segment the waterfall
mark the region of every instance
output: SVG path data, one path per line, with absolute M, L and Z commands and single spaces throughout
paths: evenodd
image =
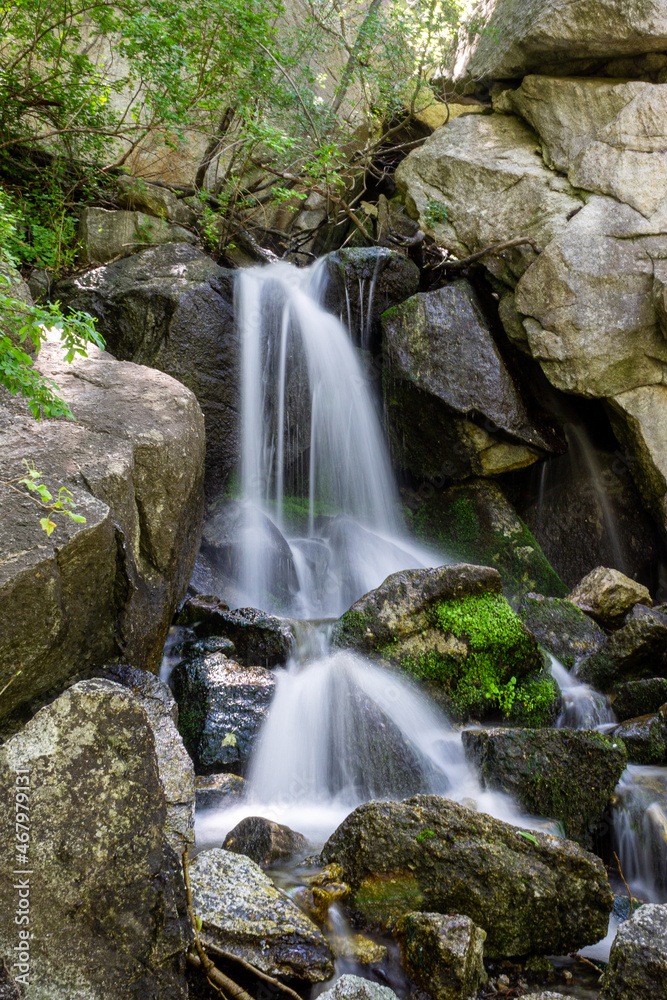
M 623 775 L 616 791 L 616 800 L 613 816 L 613 837 L 623 873 L 633 892 L 640 899 L 652 902 L 667 902 L 667 769 L 655 766 L 629 765 Z
M 241 493 L 243 525 L 238 534 L 238 587 L 245 603 L 268 610 L 304 617 L 336 616 L 393 572 L 445 562 L 413 544 L 406 536 L 383 431 L 358 354 L 342 321 L 322 307 L 327 274 L 321 262 L 306 270 L 283 263 L 240 271 L 235 294 L 241 350 Z M 290 548 L 267 544 L 267 537 L 277 530 Z M 368 317 L 372 307 L 373 279 L 365 309 Z M 275 583 L 282 573 L 287 582 Z
M 548 653 L 551 674 L 560 689 L 562 698 L 562 709 L 557 721 L 557 728 L 590 729 L 616 722 L 610 698 L 596 691 L 592 687 L 577 680 L 556 657 Z

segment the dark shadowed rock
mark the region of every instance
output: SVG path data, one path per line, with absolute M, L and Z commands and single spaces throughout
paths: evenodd
M 611 635 L 597 652 L 586 657 L 578 666 L 577 673 L 580 679 L 591 684 L 600 691 L 609 692 L 616 683 L 628 680 L 667 676 L 667 616 L 650 609 L 645 609 L 640 613 L 629 617 L 623 627 Z
M 260 817 L 247 817 L 238 824 L 228 833 L 222 846 L 225 850 L 245 855 L 263 867 L 268 866 L 279 860 L 287 860 L 306 851 L 308 842 L 304 836 L 295 832 L 288 827 Z
M 177 624 L 192 626 L 198 636 L 206 637 L 213 636 L 226 638 L 232 643 L 237 659 L 245 665 L 259 664 L 269 667 L 284 665 L 292 652 L 295 640 L 292 627 L 285 621 L 254 608 L 242 608 L 233 612 L 214 599 L 195 597 L 187 600 L 177 619 Z
M 620 925 L 610 953 L 609 964 L 602 981 L 601 1000 L 655 1000 L 659 997 L 667 996 L 667 905 L 647 904 L 638 909 L 628 920 Z
M 524 598 L 518 612 L 522 620 L 541 645 L 554 655 L 570 670 L 575 662 L 584 656 L 596 652 L 606 640 L 606 633 L 577 607 L 568 600 L 545 597 L 539 594 L 528 593 Z
M 224 805 L 228 806 L 244 797 L 246 788 L 246 783 L 245 779 L 234 774 L 223 773 L 223 774 L 200 775 L 195 778 L 196 809 L 217 808 Z
M 595 731 L 556 729 L 497 729 L 493 730 L 472 730 L 463 733 L 463 744 L 467 757 L 475 764 L 483 784 L 490 788 L 508 792 L 530 813 L 562 821 L 566 836 L 588 849 L 592 847 L 595 830 L 605 810 L 612 801 L 615 788 L 627 764 L 628 756 L 623 743 L 614 736 L 608 738 Z
M 396 802 L 370 802 L 357 808 L 328 840 L 322 852 L 323 861 L 340 863 L 353 894 L 350 904 L 370 926 L 393 926 L 400 917 L 411 911 L 465 914 L 488 933 L 484 952 L 490 957 L 567 952 L 598 940 L 605 934 L 613 897 L 602 862 L 573 843 L 543 833 L 523 837 L 517 828 L 439 797 L 427 795 Z
M 621 722 L 640 716 L 657 712 L 662 705 L 667 703 L 667 678 L 650 678 L 642 680 L 625 682 L 619 685 L 616 690 L 616 695 L 613 702 L 613 710 L 617 719 Z
M 19 867 L 15 824 L 17 787 L 28 787 L 30 839 L 26 857 L 30 887 L 30 996 L 40 1000 L 70 1000 L 81 995 L 91 1000 L 187 1000 L 183 954 L 192 938 L 179 859 L 165 843 L 166 808 L 152 732 L 143 709 L 129 690 L 107 680 L 90 680 L 75 685 L 42 711 L 0 749 L 0 824 L 2 828 L 0 904 L 6 917 L 15 912 L 18 902 L 15 869 Z M 0 954 L 10 966 L 20 930 L 12 919 L 0 920 Z M 29 783 L 17 781 L 17 769 L 28 775 Z
M 642 716 L 623 722 L 612 731 L 610 738 L 621 740 L 627 749 L 628 761 L 633 764 L 654 765 L 661 765 L 667 763 L 667 704 L 662 712 Z
M 467 1000 L 475 995 L 485 976 L 483 960 L 483 952 L 486 933 L 466 916 L 429 913 L 410 913 L 401 918 L 396 929 L 403 967 L 413 980 L 435 1000 Z

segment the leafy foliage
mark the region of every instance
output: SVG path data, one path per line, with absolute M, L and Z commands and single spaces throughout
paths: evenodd
M 2 484 L 11 490 L 29 499 L 39 506 L 44 513 L 39 522 L 41 527 L 49 538 L 58 525 L 52 520 L 52 516 L 59 514 L 78 523 L 86 523 L 86 518 L 75 512 L 75 505 L 70 491 L 65 487 L 60 487 L 56 498 L 51 494 L 45 484 L 39 481 L 42 475 L 31 462 L 23 459 L 27 475 L 10 480 L 1 480 Z

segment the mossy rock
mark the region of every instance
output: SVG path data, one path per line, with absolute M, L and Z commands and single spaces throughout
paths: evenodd
M 577 675 L 579 679 L 590 684 L 603 693 L 611 693 L 615 685 L 622 681 L 648 679 L 656 677 L 667 677 L 667 616 L 655 610 L 640 607 L 633 610 L 623 627 L 609 636 L 603 646 L 596 652 L 584 658 L 577 668 Z
M 459 486 L 454 486 L 428 500 L 415 514 L 413 524 L 415 532 L 421 539 L 437 546 L 453 558 L 495 567 L 500 572 L 505 592 L 513 599 L 532 591 L 554 597 L 564 597 L 568 589 L 552 568 L 530 530 L 518 516 L 497 485 L 487 480 L 473 480 Z
M 622 740 L 627 749 L 629 763 L 644 765 L 663 765 L 667 763 L 667 725 L 661 712 L 643 716 L 624 722 L 613 730 L 613 739 Z
M 544 662 L 536 640 L 524 626 L 501 592 L 499 574 L 491 568 L 459 564 L 432 570 L 412 570 L 390 576 L 381 586 L 363 597 L 344 614 L 333 628 L 333 644 L 374 656 L 422 681 L 451 717 L 463 720 L 488 718 L 500 710 L 506 717 L 512 709 L 521 680 L 543 671 Z
M 613 708 L 616 718 L 621 722 L 657 712 L 661 706 L 667 703 L 667 678 L 650 678 L 642 680 L 625 682 L 618 685 L 613 703 Z
M 547 597 L 534 593 L 529 593 L 524 598 L 518 610 L 521 619 L 543 647 L 559 659 L 568 670 L 572 669 L 576 661 L 597 651 L 606 640 L 606 635 L 602 628 L 593 621 L 570 601 L 557 598 Z
M 624 743 L 615 737 L 606 737 L 596 731 L 556 729 L 495 729 L 470 731 L 463 733 L 463 743 L 466 754 L 477 768 L 482 782 L 492 789 L 502 790 L 514 796 L 529 813 L 561 821 L 566 836 L 588 849 L 592 846 L 595 830 L 605 810 L 611 802 L 615 788 L 626 766 L 628 757 Z

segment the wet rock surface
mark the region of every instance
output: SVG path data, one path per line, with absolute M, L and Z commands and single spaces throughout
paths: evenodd
M 611 949 L 609 964 L 602 981 L 601 1000 L 652 1000 L 667 993 L 667 905 L 647 904 L 639 909 L 624 923 L 620 926 Z
M 652 602 L 648 589 L 617 570 L 598 566 L 583 578 L 568 596 L 568 600 L 604 626 L 611 628 L 620 624 L 627 613 L 637 604 L 650 607 Z
M 396 934 L 399 944 L 402 965 L 414 981 L 435 1000 L 467 1000 L 475 994 L 485 976 L 483 960 L 483 951 L 486 933 L 467 917 L 458 915 L 423 913 L 408 913 L 397 923 Z
M 350 905 L 368 925 L 393 926 L 400 917 L 411 911 L 464 914 L 487 932 L 485 952 L 489 957 L 568 952 L 604 937 L 613 898 L 602 863 L 573 843 L 543 834 L 522 835 L 519 829 L 436 796 L 416 796 L 401 802 L 371 802 L 357 808 L 328 840 L 322 852 L 323 862 L 339 862 L 354 893 Z
M 524 597 L 518 612 L 522 620 L 541 645 L 559 659 L 567 669 L 571 669 L 577 661 L 586 655 L 596 652 L 606 640 L 606 634 L 601 627 L 594 622 L 569 600 L 546 597 L 539 594 L 529 593 Z
M 467 757 L 475 766 L 482 782 L 487 787 L 508 792 L 531 814 L 557 819 L 563 824 L 565 835 L 587 849 L 592 847 L 597 826 L 613 798 L 615 788 L 627 764 L 628 755 L 621 739 L 622 733 L 616 730 L 613 737 L 606 737 L 595 731 L 556 729 L 492 729 L 488 730 L 470 730 L 463 733 L 463 745 Z
M 244 797 L 246 789 L 246 782 L 244 778 L 234 774 L 223 773 L 223 774 L 200 775 L 195 778 L 195 796 L 197 809 L 217 808 L 230 805 Z
M 667 704 L 667 678 L 652 678 L 638 681 L 631 681 L 620 684 L 616 689 L 616 695 L 613 702 L 613 708 L 616 718 L 621 722 L 640 716 L 657 712 L 662 705 Z
M 305 837 L 286 826 L 261 817 L 247 817 L 234 827 L 227 835 L 222 845 L 224 850 L 244 855 L 263 867 L 267 867 L 280 860 L 286 860 L 307 852 L 308 842 Z
M 658 611 L 637 606 L 621 629 L 611 634 L 599 651 L 584 658 L 578 666 L 577 675 L 580 679 L 591 684 L 600 691 L 611 691 L 615 683 L 636 679 L 660 677 L 667 672 L 667 617 Z
M 663 706 L 665 710 L 658 713 L 641 716 L 622 723 L 613 730 L 612 738 L 621 740 L 627 749 L 629 763 L 648 765 L 662 765 L 667 763 L 667 706 Z
M 343 975 L 336 983 L 334 987 L 319 995 L 324 1000 L 397 1000 L 396 994 L 388 987 L 360 977 L 351 975 Z
M 254 608 L 243 608 L 232 611 L 214 598 L 192 597 L 186 601 L 177 619 L 177 624 L 193 627 L 197 636 L 226 638 L 231 642 L 236 658 L 245 665 L 259 665 L 270 667 L 285 664 L 294 647 L 294 632 L 288 622 Z
M 277 889 L 257 864 L 245 856 L 214 848 L 198 856 L 189 868 L 195 913 L 202 921 L 201 939 L 245 960 L 270 975 L 321 983 L 334 974 L 333 955 L 326 940 L 316 926 L 281 890 Z

